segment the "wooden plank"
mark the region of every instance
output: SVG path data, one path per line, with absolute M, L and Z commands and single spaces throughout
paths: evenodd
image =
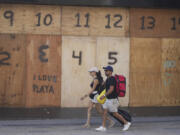
M 24 19 L 23 24 L 24 22 L 25 33 L 40 34 L 61 34 L 61 7 L 57 6 L 49 6 L 31 5 L 27 6 L 26 4 L 24 11 L 25 12 Z
M 161 85 L 161 73 L 147 73 L 149 72 L 144 73 L 140 72 L 136 73 L 132 73 L 131 71 L 130 78 L 130 104 L 128 105 L 135 107 L 152 106 L 162 106 L 162 98 L 163 96 L 161 90 L 162 92 Z
M 161 86 L 161 39 L 155 38 L 131 38 L 131 51 L 130 76 L 130 106 L 157 106 L 162 105 L 162 101 L 161 100 L 162 97 Z M 142 98 L 142 97 L 146 97 L 147 98 Z
M 24 21 L 23 17 L 24 13 L 23 6 L 22 7 L 19 5 L 10 5 L 0 4 L 0 33 L 22 33 L 23 31 L 23 19 Z
M 26 99 L 26 107 L 39 107 L 46 106 L 50 107 L 55 106 L 60 106 L 60 89 L 61 83 L 60 85 L 61 79 L 61 36 L 54 36 L 32 35 L 28 35 L 27 44 L 27 56 L 26 60 L 27 64 L 27 78 Z
M 127 88 L 126 96 L 122 98 L 119 98 L 120 104 L 122 106 L 128 106 L 129 102 L 129 66 L 130 60 L 129 62 L 130 52 L 130 43 L 129 38 L 120 38 L 104 37 L 101 37 L 97 38 L 97 43 L 96 58 L 96 62 L 98 66 L 101 70 L 103 75 L 104 75 L 104 81 L 106 78 L 102 67 L 109 65 L 111 65 L 114 69 L 114 74 L 121 74 L 125 76 L 126 78 L 127 86 L 126 84 Z
M 161 40 L 157 38 L 131 38 L 131 72 L 154 72 L 152 73 L 157 72 L 159 73 L 161 69 Z
M 63 7 L 62 10 L 62 34 L 65 35 L 78 35 L 105 36 L 128 36 L 129 29 L 128 25 L 129 21 L 129 13 L 127 9 L 123 8 L 104 8 L 86 7 Z
M 137 9 L 133 8 L 131 9 L 130 10 L 130 35 L 133 37 L 180 37 L 180 22 L 179 24 L 180 16 L 180 10 L 159 9 Z
M 4 34 L 0 34 L 0 80 L 1 78 L 0 85 L 0 106 L 11 107 L 23 107 L 25 103 L 24 101 L 25 81 L 25 40 L 26 36 L 22 35 Z
M 180 103 L 180 91 L 179 93 L 180 86 L 179 82 L 180 76 L 179 72 L 180 54 L 180 46 L 179 48 L 180 40 L 173 38 L 172 39 L 168 38 L 159 39 L 155 38 L 154 39 L 148 38 L 131 38 L 131 60 L 130 89 L 131 87 L 130 96 L 130 106 L 178 106 Z M 146 98 L 140 98 L 142 97 L 148 97 Z
M 180 77 L 179 70 L 180 72 L 180 49 L 179 45 L 180 43 L 180 39 L 164 39 L 166 38 L 162 39 L 162 64 L 161 69 L 162 67 L 162 73 L 161 78 L 162 76 L 162 83 L 163 97 L 162 101 L 163 99 L 164 106 L 176 106 L 180 105 L 180 95 L 179 88 L 180 90 L 180 85 L 179 81 Z
M 0 33 L 21 33 L 40 34 L 61 34 L 61 27 L 60 29 L 61 23 L 61 7 L 57 6 L 53 6 L 33 5 L 10 5 L 1 4 L 0 7 L 0 24 L 1 26 Z
M 91 67 L 95 66 L 96 50 L 96 39 L 94 38 L 86 37 L 82 37 L 64 36 L 62 39 L 62 88 L 61 86 L 62 92 L 62 98 L 61 103 L 62 101 L 62 107 L 87 107 L 89 99 L 90 98 L 86 98 L 83 102 L 79 99 L 90 91 L 90 84 L 92 80 L 91 76 L 89 75 L 88 71 Z

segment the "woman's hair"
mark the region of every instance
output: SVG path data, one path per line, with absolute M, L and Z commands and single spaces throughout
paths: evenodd
M 100 84 L 103 82 L 103 78 L 100 71 L 98 72 L 96 72 L 97 78 Z

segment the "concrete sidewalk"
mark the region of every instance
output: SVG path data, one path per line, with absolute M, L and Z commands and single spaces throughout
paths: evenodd
M 28 126 L 45 125 L 77 125 L 81 125 L 85 123 L 86 119 L 81 119 L 77 118 L 79 119 L 52 119 L 34 120 L 0 120 L 0 126 Z M 165 122 L 180 122 L 180 116 L 173 116 L 169 117 L 171 116 L 167 117 L 133 117 L 133 119 L 132 123 L 153 123 L 160 122 L 158 123 Z M 92 125 L 100 125 L 102 121 L 101 117 L 92 117 L 91 122 Z M 114 120 L 116 123 L 116 125 L 120 125 L 119 124 L 114 118 Z
M 0 135 L 179 135 L 180 133 L 180 117 L 135 117 L 133 121 L 132 125 L 128 131 L 124 132 L 121 130 L 123 126 L 118 125 L 118 123 L 113 127 L 109 129 L 108 128 L 106 132 L 96 132 L 95 129 L 97 127 L 101 124 L 101 119 L 99 118 L 94 117 L 93 119 L 92 117 L 92 127 L 87 129 L 82 128 L 81 124 L 84 124 L 85 120 L 86 119 L 54 119 L 48 120 L 50 119 L 44 120 L 12 120 L 0 121 Z

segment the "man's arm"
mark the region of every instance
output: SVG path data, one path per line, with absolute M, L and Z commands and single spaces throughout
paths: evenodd
M 104 99 L 104 98 L 112 93 L 114 89 L 114 88 L 113 84 L 112 87 L 111 85 L 107 93 L 99 98 L 102 99 L 100 100 Z

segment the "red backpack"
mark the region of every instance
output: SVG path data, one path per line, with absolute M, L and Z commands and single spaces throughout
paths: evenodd
M 116 80 L 116 93 L 117 93 L 119 97 L 124 97 L 126 93 L 126 78 L 122 75 L 117 75 L 117 74 L 114 76 Z

